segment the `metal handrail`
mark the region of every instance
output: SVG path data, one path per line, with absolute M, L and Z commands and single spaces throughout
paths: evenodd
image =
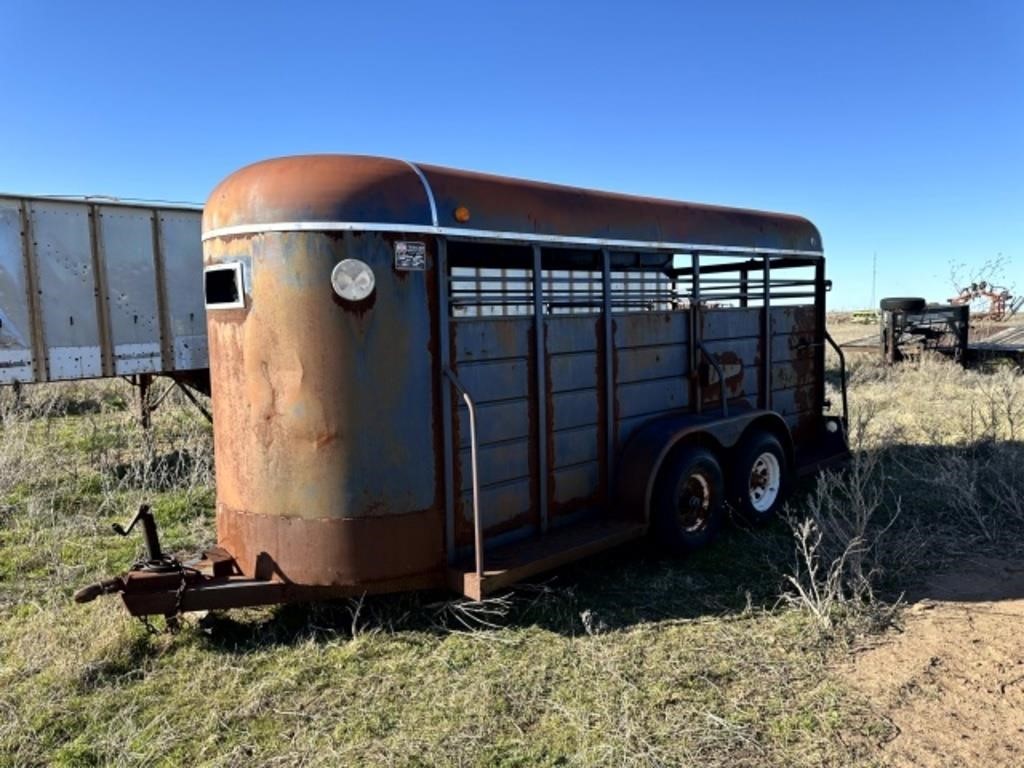
M 446 367 L 443 372 L 462 397 L 468 409 L 470 429 L 471 472 L 474 536 L 475 572 L 479 581 L 483 576 L 483 535 L 479 507 L 479 495 L 476 420 L 476 409 L 473 400 L 454 372 L 450 367 Z
M 726 386 L 724 372 L 715 357 L 711 355 L 705 347 L 702 341 L 697 344 L 699 350 L 709 362 L 719 376 L 720 394 L 723 417 L 728 417 L 728 412 Z
M 840 347 L 826 330 L 824 334 L 826 341 L 830 344 L 837 354 L 840 362 L 841 392 L 843 408 L 843 421 L 844 425 L 848 426 L 847 380 L 845 356 Z

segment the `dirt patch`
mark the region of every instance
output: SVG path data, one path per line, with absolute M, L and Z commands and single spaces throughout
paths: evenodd
M 895 768 L 916 767 L 979 766 L 1024 766 L 1024 564 L 980 558 L 967 562 L 958 570 L 937 576 L 919 593 L 912 596 L 903 631 L 858 652 L 845 672 L 853 686 L 864 694 L 880 714 L 894 723 L 896 736 L 882 746 L 882 760 Z

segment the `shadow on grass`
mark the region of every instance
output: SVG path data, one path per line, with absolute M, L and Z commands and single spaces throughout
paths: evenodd
M 728 525 L 714 545 L 681 561 L 656 555 L 646 543 L 637 542 L 579 562 L 520 585 L 480 605 L 457 599 L 450 593 L 411 593 L 211 614 L 202 620 L 196 639 L 205 646 L 229 653 L 311 640 L 328 641 L 376 632 L 446 634 L 465 631 L 535 627 L 567 636 L 623 631 L 647 623 L 735 617 L 776 609 L 795 560 L 793 532 L 783 520 L 756 531 Z M 893 602 L 908 593 L 917 598 L 947 599 L 952 592 L 934 578 L 953 569 L 966 557 L 998 556 L 1003 568 L 1013 572 L 1012 557 L 1024 564 L 1024 501 L 1024 456 L 1024 445 L 1018 442 L 982 443 L 956 447 L 890 445 L 878 453 L 878 482 L 884 484 L 881 505 L 868 533 L 875 559 L 876 595 Z M 972 599 L 1024 598 L 1024 577 L 1009 584 L 1004 579 L 987 590 L 981 581 Z M 790 503 L 791 513 L 800 518 L 815 487 L 814 478 L 802 481 Z
M 78 676 L 77 684 L 83 692 L 116 684 L 122 684 L 145 678 L 147 671 L 147 662 L 157 655 L 148 633 L 139 632 L 120 644 L 116 653 L 99 661 L 86 665 Z M 166 656 L 168 650 L 163 650 L 159 655 Z
M 371 632 L 413 632 L 443 635 L 454 632 L 535 627 L 569 636 L 620 631 L 643 623 L 735 615 L 776 606 L 781 582 L 781 569 L 789 555 L 789 531 L 781 521 L 765 530 L 728 529 L 711 548 L 680 561 L 656 555 L 645 542 L 630 543 L 509 589 L 480 604 L 457 599 L 450 593 L 408 593 L 312 604 L 286 605 L 249 615 L 224 613 L 207 615 L 201 623 L 206 645 L 229 652 L 308 640 L 352 637 Z
M 892 600 L 902 594 L 912 599 L 955 600 L 996 600 L 1024 597 L 1024 578 L 1009 583 L 996 579 L 985 588 L 979 580 L 971 589 L 953 586 L 959 572 L 973 568 L 971 562 L 998 561 L 1014 572 L 1016 563 L 1024 569 L 1024 441 L 983 440 L 961 446 L 893 445 L 882 451 L 882 465 L 892 507 L 898 498 L 901 512 L 883 541 L 886 550 L 882 559 L 887 569 L 880 582 L 884 595 Z

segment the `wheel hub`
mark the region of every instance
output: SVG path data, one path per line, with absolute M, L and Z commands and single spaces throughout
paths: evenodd
M 707 478 L 700 474 L 694 474 L 687 478 L 682 487 L 678 507 L 678 513 L 682 527 L 687 532 L 692 532 L 700 529 L 707 525 L 712 499 L 711 486 Z
M 751 468 L 748 487 L 749 500 L 753 508 L 759 512 L 764 512 L 771 508 L 778 498 L 782 480 L 781 464 L 774 454 L 766 451 L 756 458 Z

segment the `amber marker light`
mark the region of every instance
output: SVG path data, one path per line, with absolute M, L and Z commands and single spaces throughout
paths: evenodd
M 461 223 L 467 223 L 470 219 L 470 213 L 469 209 L 464 206 L 460 206 L 454 210 L 454 217 L 457 221 Z

